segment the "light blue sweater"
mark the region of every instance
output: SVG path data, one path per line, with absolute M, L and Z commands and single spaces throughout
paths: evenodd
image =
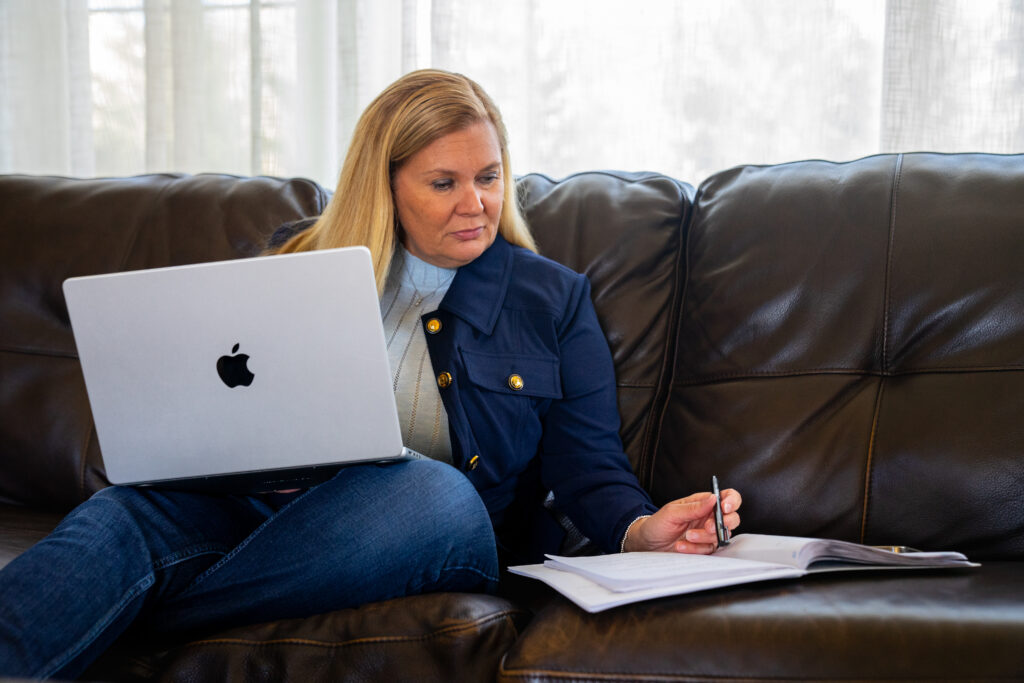
M 402 247 L 395 254 L 381 300 L 381 311 L 404 445 L 431 458 L 448 462 L 453 461 L 447 417 L 436 382 L 428 352 L 421 316 L 437 309 L 457 270 L 437 267 L 414 256 Z

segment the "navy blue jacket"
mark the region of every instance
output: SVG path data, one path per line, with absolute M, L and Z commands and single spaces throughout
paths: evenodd
M 548 491 L 554 491 L 556 504 L 590 540 L 607 552 L 616 552 L 628 525 L 637 517 L 657 510 L 631 470 L 619 437 L 614 368 L 606 339 L 598 323 L 586 277 L 523 248 L 512 246 L 500 234 L 488 251 L 459 270 L 437 310 L 421 316 L 431 360 L 449 422 L 454 465 L 463 471 L 479 492 L 491 516 L 507 561 L 536 561 L 546 552 L 557 552 L 564 535 L 562 527 L 542 504 Z M 280 244 L 309 224 L 283 226 L 271 241 L 271 246 Z
M 477 487 L 503 542 L 520 557 L 535 559 L 543 552 L 557 552 L 562 533 L 551 515 L 539 507 L 548 489 L 554 492 L 556 504 L 586 536 L 607 552 L 617 551 L 626 528 L 636 517 L 657 510 L 631 470 L 620 441 L 614 370 L 607 342 L 598 322 L 586 277 L 523 248 L 513 247 L 499 235 L 492 246 L 474 261 L 460 268 L 438 309 L 421 317 L 429 352 L 449 421 L 454 462 Z

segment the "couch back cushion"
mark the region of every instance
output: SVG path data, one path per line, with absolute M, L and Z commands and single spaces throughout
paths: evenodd
M 746 531 L 831 537 L 876 544 L 904 544 L 927 549 L 954 548 L 979 558 L 1024 554 L 1024 156 L 910 154 L 876 156 L 848 163 L 813 161 L 766 167 L 742 167 L 715 175 L 699 188 L 687 248 L 687 270 L 676 367 L 652 484 L 653 497 L 660 502 L 694 489 L 707 489 L 712 474 L 746 494 L 742 522 Z
M 556 181 L 537 173 L 524 176 L 519 182 L 524 213 L 538 243 L 540 253 L 588 276 L 598 317 L 609 342 L 615 366 L 623 445 L 640 479 L 648 478 L 654 445 L 666 399 L 671 362 L 682 275 L 683 229 L 692 208 L 693 187 L 654 173 L 584 172 Z
M 257 254 L 276 225 L 321 212 L 327 198 L 322 188 L 304 179 L 246 178 L 205 174 L 201 175 L 149 175 L 120 179 L 79 179 L 25 176 L 0 176 L 0 360 L 0 501 L 25 503 L 62 509 L 72 506 L 105 484 L 97 441 L 61 288 L 64 279 L 75 276 L 228 259 Z

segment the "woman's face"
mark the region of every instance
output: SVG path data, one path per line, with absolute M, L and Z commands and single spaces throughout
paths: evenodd
M 490 122 L 480 122 L 439 138 L 407 159 L 394 174 L 393 191 L 399 221 L 403 229 L 403 244 L 410 253 L 427 262 L 440 267 L 455 268 L 469 263 L 485 251 L 495 240 L 503 204 L 504 182 L 500 147 L 495 129 Z

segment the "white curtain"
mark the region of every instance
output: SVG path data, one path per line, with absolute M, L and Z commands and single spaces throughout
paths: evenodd
M 510 131 L 516 172 L 542 171 L 556 177 L 584 169 L 656 170 L 696 183 L 713 172 L 739 163 L 774 163 L 813 157 L 841 160 L 889 150 L 1024 152 L 1024 0 L 594 0 L 507 0 L 501 4 L 473 0 L 0 0 L 0 171 L 87 176 L 172 171 L 309 176 L 332 188 L 357 116 L 377 92 L 404 72 L 429 66 L 461 71 L 480 82 L 501 106 Z

